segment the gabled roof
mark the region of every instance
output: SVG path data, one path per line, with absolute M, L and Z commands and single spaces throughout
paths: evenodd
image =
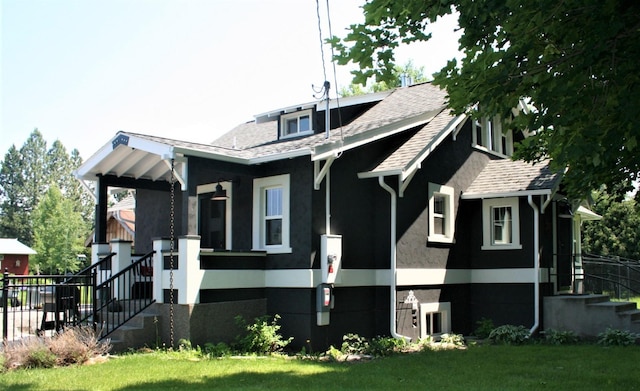
M 37 254 L 37 252 L 25 245 L 18 241 L 18 239 L 4 238 L 0 238 L 0 254 L 25 255 Z
M 347 125 L 330 131 L 330 136 L 326 138 L 324 132 L 302 137 L 278 140 L 277 121 L 273 120 L 264 122 L 256 121 L 241 124 L 210 144 L 202 144 L 129 132 L 120 131 L 104 146 L 84 163 L 74 174 L 81 180 L 94 180 L 99 175 L 110 175 L 155 181 L 169 181 L 171 176 L 170 161 L 174 159 L 174 174 L 184 189 L 186 173 L 186 155 L 250 165 L 302 156 L 311 156 L 311 160 L 320 160 L 332 157 L 339 153 L 411 128 L 429 123 L 444 108 L 446 95 L 442 89 L 427 83 L 397 89 L 367 98 L 378 103 Z M 366 98 L 352 99 L 354 105 Z
M 490 160 L 483 170 L 474 181 L 461 196 L 464 199 L 473 199 L 507 197 L 513 196 L 534 195 L 551 195 L 558 187 L 562 177 L 562 173 L 555 173 L 551 171 L 547 162 L 543 162 L 534 164 L 506 159 L 500 159 L 498 160 Z

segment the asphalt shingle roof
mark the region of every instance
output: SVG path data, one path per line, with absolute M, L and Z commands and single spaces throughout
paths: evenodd
M 521 192 L 534 192 L 547 190 L 551 191 L 557 187 L 562 176 L 561 173 L 555 173 L 551 171 L 547 162 L 542 162 L 535 164 L 507 159 L 501 159 L 497 160 L 490 160 L 483 170 L 469 187 L 463 194 L 463 198 L 480 198 L 483 196 L 498 196 L 502 194 L 511 194 Z

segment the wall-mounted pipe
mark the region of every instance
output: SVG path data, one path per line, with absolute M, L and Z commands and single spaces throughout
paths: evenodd
M 396 308 L 397 304 L 396 285 L 396 277 L 397 273 L 396 266 L 397 257 L 396 234 L 397 212 L 397 196 L 395 190 L 385 183 L 384 177 L 380 176 L 378 179 L 379 185 L 389 193 L 391 197 L 390 208 L 390 254 L 391 258 L 390 273 L 390 306 L 390 333 L 393 338 L 402 339 L 410 342 L 411 337 L 404 336 L 397 333 L 396 328 Z
M 539 210 L 533 199 L 532 195 L 528 195 L 528 202 L 534 213 L 534 259 L 534 301 L 534 324 L 530 330 L 530 334 L 532 334 L 539 328 L 540 310 L 539 288 L 540 270 L 540 263 L 539 240 Z

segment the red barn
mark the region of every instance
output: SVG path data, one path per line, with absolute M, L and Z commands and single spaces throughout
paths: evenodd
M 11 274 L 20 275 L 24 275 L 28 274 L 29 259 L 29 255 L 36 254 L 36 251 L 18 241 L 18 239 L 0 238 L 0 267 L 3 273 L 5 269 Z

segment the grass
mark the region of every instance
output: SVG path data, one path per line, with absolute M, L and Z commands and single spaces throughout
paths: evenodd
M 197 360 L 187 355 L 171 354 L 159 352 L 119 356 L 100 364 L 49 369 L 19 370 L 0 375 L 0 382 L 6 390 L 104 390 L 213 389 L 250 390 L 255 389 L 306 390 L 351 389 L 355 390 L 422 389 L 475 390 L 532 390 L 549 389 L 574 390 L 627 390 L 640 389 L 636 365 L 640 360 L 640 346 L 608 348 L 596 345 L 559 346 L 528 345 L 524 346 L 474 346 L 466 350 L 434 351 L 399 355 L 357 363 L 335 363 L 277 357 L 259 358 Z

